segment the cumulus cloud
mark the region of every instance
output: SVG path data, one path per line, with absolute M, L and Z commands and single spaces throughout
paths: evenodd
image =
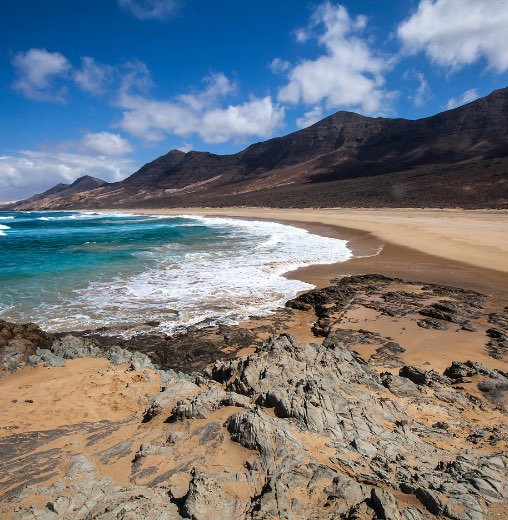
M 324 49 L 324 53 L 315 60 L 304 60 L 289 71 L 288 83 L 279 90 L 278 97 L 279 101 L 292 104 L 303 103 L 307 105 L 325 104 L 326 108 L 349 107 L 370 114 L 386 111 L 386 104 L 391 95 L 383 89 L 385 72 L 389 67 L 389 63 L 374 53 L 365 40 L 358 36 L 366 26 L 368 20 L 363 16 L 352 18 L 344 7 L 326 2 L 318 7 L 312 15 L 308 30 L 299 33 L 316 39 Z M 300 35 L 299 41 L 306 41 Z
M 479 98 L 479 95 L 476 89 L 470 89 L 466 91 L 461 95 L 457 98 L 452 98 L 448 101 L 447 105 L 447 109 L 452 109 L 463 105 L 471 102 Z
M 135 17 L 140 20 L 166 20 L 176 13 L 177 0 L 118 0 L 119 6 L 131 13 Z
M 44 49 L 39 49 L 33 48 L 25 52 L 20 52 L 15 55 L 12 61 L 16 74 L 16 78 L 13 84 L 13 88 L 19 91 L 27 98 L 38 101 L 49 101 L 64 102 L 66 98 L 66 89 L 55 84 L 57 78 L 65 77 L 71 67 L 67 59 L 61 54 L 57 52 L 49 52 Z
M 407 96 L 413 103 L 417 107 L 421 107 L 432 97 L 430 88 L 427 80 L 425 76 L 422 72 L 415 69 L 411 68 L 404 73 L 403 77 L 407 80 L 415 79 L 418 83 L 418 85 L 414 93 L 414 94 Z
M 322 119 L 322 110 L 321 106 L 317 105 L 309 111 L 305 112 L 302 117 L 297 118 L 296 123 L 299 128 L 305 128 L 317 122 Z
M 422 51 L 436 64 L 454 69 L 460 68 L 485 58 L 489 67 L 499 72 L 508 71 L 508 51 L 507 38 L 508 16 L 508 2 L 496 0 L 421 0 L 415 13 L 399 25 L 397 32 L 406 50 L 411 53 Z
M 255 136 L 260 137 L 270 137 L 281 124 L 284 117 L 284 109 L 273 103 L 271 97 L 255 98 L 238 105 L 221 106 L 222 98 L 235 90 L 236 86 L 223 74 L 216 74 L 205 78 L 206 86 L 202 91 L 179 95 L 170 100 L 158 100 L 139 95 L 123 92 L 119 99 L 119 105 L 124 111 L 118 126 L 132 135 L 150 141 L 162 141 L 167 133 L 180 136 L 199 135 L 205 142 L 212 143 L 226 142 L 228 140 Z
M 81 143 L 82 145 L 87 151 L 107 156 L 123 155 L 133 151 L 133 148 L 129 142 L 129 141 L 117 134 L 106 132 L 100 132 L 96 133 L 88 133 L 83 136 Z
M 103 94 L 106 90 L 106 87 L 112 83 L 115 72 L 114 67 L 98 63 L 91 57 L 86 56 L 81 58 L 81 68 L 74 71 L 73 78 L 80 89 L 95 95 Z
M 270 64 L 270 68 L 273 73 L 281 73 L 287 71 L 290 67 L 291 65 L 289 61 L 281 59 L 282 58 L 274 58 Z
M 0 192 L 3 200 L 17 200 L 28 197 L 46 190 L 58 183 L 71 183 L 78 178 L 84 175 L 91 175 L 112 182 L 121 180 L 135 171 L 138 166 L 132 160 L 124 158 L 112 159 L 83 154 L 55 152 L 55 153 L 40 151 L 22 151 L 15 155 L 9 156 L 0 156 Z

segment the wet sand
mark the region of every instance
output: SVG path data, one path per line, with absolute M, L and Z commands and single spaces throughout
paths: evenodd
M 285 275 L 289 278 L 301 279 L 320 287 L 328 285 L 331 280 L 339 276 L 366 273 L 377 273 L 410 280 L 451 285 L 480 291 L 504 299 L 508 299 L 508 211 L 502 210 L 371 209 L 322 209 L 216 208 L 146 209 L 141 208 L 131 211 L 150 214 L 217 216 L 268 220 L 302 227 L 313 233 L 349 240 L 348 246 L 353 252 L 355 258 L 343 263 L 307 267 Z

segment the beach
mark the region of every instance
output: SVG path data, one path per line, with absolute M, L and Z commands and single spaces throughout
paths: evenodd
M 243 208 L 204 208 L 158 209 L 137 208 L 129 211 L 148 214 L 217 216 L 274 221 L 303 227 L 313 233 L 348 240 L 354 256 L 352 260 L 330 266 L 314 266 L 302 269 L 290 275 L 322 287 L 334 276 L 372 272 L 427 282 L 456 284 L 478 289 L 483 288 L 506 297 L 508 292 L 508 210 L 391 209 L 308 209 Z
M 30 357 L 30 366 L 0 379 L 1 403 L 5 415 L 0 428 L 0 445 L 7 460 L 7 472 L 0 480 L 5 518 L 16 518 L 19 511 L 71 510 L 74 506 L 95 514 L 105 493 L 109 510 L 131 503 L 163 508 L 169 492 L 174 515 L 178 504 L 200 508 L 195 518 L 216 518 L 216 511 L 226 510 L 230 518 L 243 518 L 245 504 L 260 494 L 271 497 L 266 482 L 277 479 L 301 510 L 323 513 L 341 492 L 337 513 L 377 493 L 394 518 L 401 518 L 399 510 L 426 520 L 431 511 L 461 511 L 475 507 L 487 520 L 503 513 L 505 467 L 499 454 L 507 449 L 506 415 L 508 408 L 506 343 L 508 288 L 508 211 L 315 209 L 293 210 L 246 208 L 156 210 L 136 207 L 128 213 L 215 216 L 275 222 L 304 228 L 314 234 L 347 240 L 354 257 L 344 262 L 300 268 L 284 276 L 313 284 L 317 288 L 300 294 L 270 316 L 254 317 L 237 325 L 192 328 L 176 337 L 140 336 L 128 340 L 112 337 L 105 341 L 96 335 L 50 337 L 37 330 L 3 326 L 2 335 L 20 342 L 39 336 L 48 349 Z M 488 490 L 481 482 L 465 486 L 469 466 L 490 481 Z M 361 486 L 352 490 L 351 469 L 361 474 Z M 309 489 L 309 480 L 321 483 Z M 460 485 L 464 495 L 453 494 Z M 260 505 L 270 511 L 271 501 Z M 454 470 L 445 473 L 446 462 Z

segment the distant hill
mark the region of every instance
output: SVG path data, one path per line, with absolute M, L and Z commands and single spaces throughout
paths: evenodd
M 27 199 L 10 204 L 9 207 L 16 210 L 18 206 L 28 206 L 36 208 L 40 205 L 44 206 L 51 203 L 51 201 L 57 201 L 57 205 L 62 200 L 94 189 L 107 184 L 104 180 L 87 175 L 79 178 L 71 184 L 60 183 L 40 194 L 35 195 Z
M 186 153 L 175 150 L 147 164 L 124 181 L 71 191 L 74 184 L 64 188 L 56 187 L 41 195 L 10 205 L 10 209 L 42 209 L 219 206 L 243 205 L 285 207 L 380 207 L 506 207 L 508 203 L 508 87 L 461 107 L 419 120 L 372 118 L 348 112 L 338 112 L 309 127 L 285 136 L 252 145 L 237 154 L 221 155 L 194 151 Z

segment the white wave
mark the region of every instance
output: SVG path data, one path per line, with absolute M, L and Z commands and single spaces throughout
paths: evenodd
M 16 217 L 12 216 L 0 216 L 0 220 L 12 220 Z
M 4 230 L 11 229 L 10 226 L 0 224 L 0 230 Z
M 65 322 L 55 315 L 49 318 L 50 328 L 78 328 L 153 320 L 161 321 L 160 330 L 172 332 L 182 327 L 203 323 L 237 323 L 254 315 L 259 316 L 271 314 L 300 291 L 311 289 L 312 285 L 296 280 L 287 280 L 282 274 L 308 265 L 333 263 L 347 260 L 352 256 L 346 241 L 314 235 L 303 229 L 271 222 L 244 221 L 233 219 L 184 216 L 178 218 L 191 218 L 194 222 L 218 229 L 225 228 L 226 239 L 215 247 L 203 250 L 175 248 L 175 243 L 162 249 L 155 254 L 159 261 L 157 265 L 139 274 L 94 283 L 78 291 L 67 305 Z
M 3 231 L 0 230 L 0 236 L 6 236 L 7 234 Z
M 50 219 L 50 217 L 37 217 L 37 220 L 45 221 L 49 221 Z

